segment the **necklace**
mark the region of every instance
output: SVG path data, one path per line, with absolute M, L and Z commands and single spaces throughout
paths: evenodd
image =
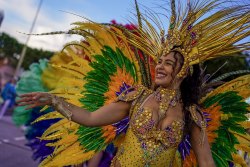
M 154 93 L 154 96 L 159 103 L 160 101 L 159 112 L 159 120 L 160 120 L 166 115 L 166 111 L 167 111 L 169 107 L 173 107 L 176 106 L 177 102 L 180 101 L 181 97 L 181 94 L 179 89 L 168 89 L 160 87 L 158 87 Z

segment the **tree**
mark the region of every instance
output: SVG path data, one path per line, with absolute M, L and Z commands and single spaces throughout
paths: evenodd
M 18 59 L 20 56 L 20 54 L 24 45 L 20 43 L 14 38 L 5 33 L 1 33 L 0 36 L 0 53 L 1 57 L 7 57 L 12 60 L 13 64 L 11 65 L 15 66 L 17 65 Z M 42 58 L 46 58 L 49 59 L 54 53 L 49 51 L 41 50 L 43 49 L 38 49 L 27 47 L 27 51 L 22 66 L 24 69 L 28 69 L 31 63 L 32 64 L 34 62 L 38 62 L 38 60 Z
M 243 70 L 250 70 L 249 63 L 247 62 L 247 58 L 249 58 L 249 56 L 246 52 L 246 54 L 244 54 L 240 52 L 229 56 L 227 56 L 209 60 L 205 62 L 204 62 L 203 66 L 206 67 L 206 74 L 211 74 L 216 73 L 209 79 L 213 79 L 226 73 L 238 71 Z M 237 75 L 233 75 L 225 79 L 225 81 L 229 81 L 243 74 L 235 74 Z M 223 66 L 224 62 L 226 64 Z M 245 72 L 244 74 L 246 74 Z

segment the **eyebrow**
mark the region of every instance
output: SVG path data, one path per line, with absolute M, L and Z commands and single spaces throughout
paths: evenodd
M 175 61 L 168 59 L 164 60 L 166 62 L 171 61 L 169 62 L 175 63 Z M 162 59 L 159 60 L 164 61 Z
M 170 61 L 174 63 L 176 62 L 176 61 L 169 59 L 165 59 L 164 61 Z M 164 60 L 161 58 L 159 58 L 158 61 L 160 60 L 162 61 Z

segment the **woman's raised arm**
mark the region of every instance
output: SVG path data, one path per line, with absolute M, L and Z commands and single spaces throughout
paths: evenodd
M 70 110 L 72 113 L 72 119 L 73 121 L 82 125 L 89 126 L 102 126 L 111 124 L 119 121 L 128 116 L 131 103 L 122 102 L 120 101 L 121 102 L 111 103 L 109 104 L 104 106 L 93 112 L 88 112 L 88 111 L 84 109 L 71 104 L 70 105 Z
M 74 105 L 67 102 L 63 99 L 48 93 L 38 92 L 34 92 L 32 93 L 24 94 L 20 96 L 20 100 L 17 101 L 17 102 L 19 106 L 27 106 L 27 109 L 36 107 L 41 106 L 49 105 L 53 107 L 59 112 L 66 117 L 79 124 L 86 126 L 102 126 L 111 124 L 119 121 L 128 116 L 131 105 L 131 102 L 124 102 L 120 101 L 106 105 L 93 112 L 90 112 L 80 107 Z

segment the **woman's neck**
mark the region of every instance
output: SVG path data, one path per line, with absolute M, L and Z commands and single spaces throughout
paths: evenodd
M 174 84 L 170 84 L 172 85 L 162 86 L 158 86 L 165 89 L 174 90 L 179 90 L 180 89 L 180 85 Z
M 180 86 L 183 79 L 178 78 L 174 78 L 170 83 L 165 86 L 161 86 L 167 89 L 178 90 L 180 89 Z
M 167 111 L 169 107 L 173 107 L 176 106 L 177 102 L 180 102 L 181 100 L 181 94 L 180 89 L 172 89 L 164 88 L 160 86 L 161 87 L 158 87 L 154 93 L 154 96 L 156 100 L 160 103 L 159 108 L 159 118 L 161 119 L 165 116 L 166 112 Z

